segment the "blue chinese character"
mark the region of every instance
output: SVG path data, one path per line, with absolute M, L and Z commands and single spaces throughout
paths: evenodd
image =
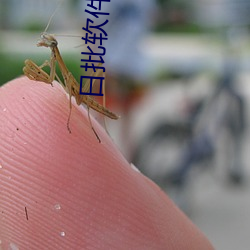
M 86 26 L 87 24 L 86 28 L 83 27 L 81 28 L 91 34 L 94 33 L 90 30 L 88 29 L 91 28 L 97 29 L 102 32 L 106 37 L 107 35 L 107 34 L 101 27 L 108 23 L 108 20 L 107 20 L 103 23 L 99 25 L 89 25 L 89 22 L 94 23 L 91 19 L 87 18 L 87 22 Z
M 104 12 L 93 12 L 85 9 L 85 13 L 86 12 L 96 17 L 97 18 L 99 18 L 98 14 L 99 15 L 110 15 L 110 13 Z
M 86 5 L 96 10 L 97 8 L 94 6 L 94 2 L 99 2 L 99 8 L 98 9 L 101 10 L 101 6 L 102 2 L 110 2 L 110 0 L 88 0 L 86 1 L 91 1 L 91 4 L 88 4 Z
M 106 78 L 102 77 L 86 76 L 81 76 L 80 79 L 80 93 L 78 94 L 84 95 L 88 95 L 103 96 L 102 90 L 103 80 Z M 93 93 L 92 90 L 93 80 L 97 80 L 98 78 L 100 81 L 100 86 L 99 93 Z M 82 92 L 83 82 L 84 79 L 90 79 L 90 85 L 89 92 Z
M 89 49 L 90 53 L 88 52 L 81 52 L 81 54 L 85 55 L 89 55 L 89 59 L 88 60 L 86 59 L 81 59 L 81 61 L 86 62 L 99 62 L 104 63 L 104 61 L 102 57 L 103 56 L 106 54 L 106 50 L 105 47 L 101 46 L 98 46 L 98 48 L 103 49 L 103 53 L 97 53 L 93 52 L 91 48 L 88 46 L 86 47 Z M 100 58 L 100 60 L 96 60 L 92 59 L 92 56 L 99 56 Z
M 96 66 L 92 63 L 90 66 L 88 63 L 85 63 L 85 65 L 80 65 L 80 67 L 85 68 L 85 72 L 86 71 L 91 68 L 91 70 L 92 68 L 95 73 L 96 71 L 96 69 L 102 69 L 104 73 L 105 71 L 105 67 Z
M 97 34 L 95 32 L 93 36 L 88 36 L 88 32 L 87 34 L 86 32 L 85 37 L 82 37 L 82 40 L 85 40 L 85 44 L 89 43 L 87 42 L 94 44 L 96 43 L 96 40 L 99 40 L 100 45 L 102 45 L 103 40 L 108 40 L 108 38 L 103 37 L 101 32 L 99 37 L 95 35 Z

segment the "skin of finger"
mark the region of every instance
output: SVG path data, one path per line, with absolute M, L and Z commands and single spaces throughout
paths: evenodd
M 131 167 L 99 124 L 92 119 L 93 125 L 101 139 L 100 144 L 90 127 L 85 109 L 73 104 L 70 126 L 71 134 L 67 129 L 66 125 L 69 112 L 69 100 L 65 92 L 59 84 L 53 82 L 53 87 L 48 84 L 32 81 L 24 77 L 12 81 L 0 88 L 0 249 L 122 249 L 212 249 L 211 245 L 203 235 L 172 203 L 156 185 Z

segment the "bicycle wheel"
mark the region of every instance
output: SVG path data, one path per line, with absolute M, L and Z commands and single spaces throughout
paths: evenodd
M 161 123 L 153 129 L 151 133 L 140 143 L 136 150 L 134 154 L 133 161 L 138 168 L 143 173 L 155 182 L 164 189 L 166 184 L 165 182 L 167 174 L 168 174 L 173 166 L 176 166 L 182 151 L 187 142 L 191 135 L 191 127 L 187 124 L 175 124 Z

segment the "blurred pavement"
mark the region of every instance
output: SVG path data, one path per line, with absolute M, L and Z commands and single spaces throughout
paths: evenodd
M 245 173 L 245 183 L 241 186 L 234 186 L 229 184 L 222 166 L 215 166 L 216 171 L 212 170 L 198 175 L 191 187 L 191 196 L 189 195 L 191 207 L 191 211 L 190 218 L 204 233 L 212 243 L 216 250 L 246 250 L 250 249 L 250 169 L 250 125 L 250 79 L 249 74 L 246 78 L 242 77 L 242 82 L 238 88 L 245 98 L 247 118 L 246 127 L 245 140 L 242 154 Z M 165 69 L 173 69 L 182 67 L 183 71 L 187 71 L 199 72 L 199 70 L 206 69 L 220 70 L 223 62 L 224 51 L 221 44 L 217 43 L 209 37 L 203 36 L 164 36 L 160 37 L 150 37 L 144 43 L 144 49 L 148 55 L 155 59 L 158 68 L 164 66 Z M 242 67 L 247 70 L 249 63 L 249 51 L 242 45 L 242 50 L 238 51 L 241 56 Z M 245 44 L 246 40 L 241 43 Z
M 249 183 L 243 187 L 234 188 L 226 185 L 219 184 L 219 182 L 214 182 L 210 180 L 210 183 L 204 183 L 200 182 L 195 191 L 195 200 L 194 209 L 191 220 L 199 227 L 212 243 L 216 250 L 246 250 L 250 249 L 250 239 L 249 235 L 250 229 L 250 187 Z

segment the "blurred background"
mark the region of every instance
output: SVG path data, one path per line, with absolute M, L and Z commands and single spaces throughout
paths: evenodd
M 122 117 L 117 121 L 108 121 L 107 127 L 112 137 L 127 159 L 135 165 L 142 172 L 158 184 L 207 236 L 216 249 L 249 249 L 250 213 L 249 159 L 250 141 L 249 127 L 250 115 L 250 38 L 249 34 L 250 22 L 250 0 L 121 0 L 103 4 L 102 11 L 110 13 L 110 16 L 100 16 L 98 23 L 110 20 L 105 29 L 108 34 L 108 41 L 104 44 L 108 51 L 104 57 L 106 68 L 107 107 Z M 40 34 L 45 28 L 50 17 L 60 1 L 44 0 L 0 0 L 0 85 L 22 74 L 25 59 L 30 58 L 39 65 L 49 59 L 50 51 L 46 48 L 37 48 L 36 44 Z M 64 0 L 53 17 L 48 32 L 58 34 L 57 38 L 62 55 L 68 67 L 77 79 L 85 73 L 80 67 L 81 52 L 85 49 L 82 46 L 82 28 L 86 22 L 88 15 L 85 11 L 88 3 L 84 0 Z M 75 35 L 81 37 L 62 37 L 58 35 Z

